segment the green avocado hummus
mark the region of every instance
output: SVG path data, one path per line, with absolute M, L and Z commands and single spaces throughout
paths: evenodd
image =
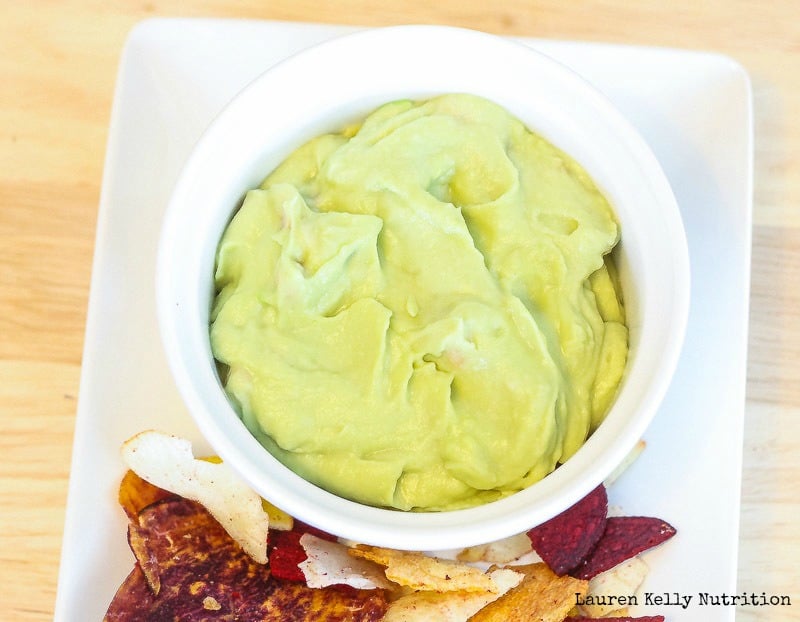
M 619 385 L 627 357 L 627 332 L 610 254 L 620 236 L 612 209 L 580 166 L 497 105 L 471 95 L 447 95 L 423 102 L 397 101 L 377 109 L 358 126 L 311 140 L 288 157 L 257 189 L 250 191 L 219 242 L 210 338 L 226 391 L 248 428 L 272 454 L 301 476 L 339 495 L 368 504 L 407 510 L 442 510 L 472 506 L 507 496 L 541 479 L 576 452 L 607 412 Z

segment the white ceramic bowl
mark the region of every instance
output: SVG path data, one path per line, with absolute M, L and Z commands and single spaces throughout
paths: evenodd
M 559 513 L 592 489 L 617 466 L 645 431 L 667 389 L 681 349 L 688 312 L 689 284 L 688 253 L 679 211 L 666 178 L 645 142 L 604 97 L 564 66 L 522 45 L 484 33 L 438 26 L 402 26 L 358 32 L 311 48 L 267 70 L 229 104 L 199 140 L 177 183 L 164 222 L 158 261 L 158 312 L 164 346 L 176 383 L 191 414 L 213 449 L 263 495 L 298 518 L 333 533 L 357 541 L 405 549 L 446 549 L 476 544 L 521 532 Z M 246 190 L 257 186 L 266 174 L 306 140 L 360 118 L 383 103 L 400 98 L 425 98 L 447 92 L 470 92 L 497 102 L 581 163 L 612 203 L 622 228 L 618 259 L 630 333 L 630 359 L 620 392 L 605 421 L 573 458 L 539 483 L 505 499 L 470 509 L 435 513 L 408 513 L 371 507 L 340 498 L 305 481 L 277 461 L 249 433 L 227 401 L 216 374 L 208 334 L 215 251 L 222 232 Z

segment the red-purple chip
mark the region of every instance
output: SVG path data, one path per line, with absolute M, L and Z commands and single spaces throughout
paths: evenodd
M 150 505 L 139 512 L 133 538 L 137 559 L 145 559 L 152 577 L 147 578 L 138 562 L 114 596 L 103 622 L 161 622 L 172 619 L 187 622 L 236 621 L 245 622 L 285 622 L 289 620 L 313 620 L 317 622 L 376 622 L 383 619 L 389 605 L 384 590 L 342 590 L 330 588 L 310 588 L 303 583 L 280 580 L 270 575 L 270 566 L 254 562 L 201 505 L 185 499 L 165 499 Z M 157 577 L 158 590 L 152 589 Z
M 307 556 L 299 541 L 302 533 L 293 530 L 291 531 L 273 531 L 270 535 L 269 565 L 273 576 L 279 579 L 300 582 L 305 582 L 305 577 L 299 567 L 300 563 L 306 560 Z
M 282 531 L 274 530 L 270 533 L 269 556 L 269 564 L 273 576 L 280 579 L 305 583 L 306 579 L 298 565 L 308 558 L 300 542 L 300 538 L 306 533 L 311 533 L 318 537 L 329 540 L 335 540 L 334 536 L 299 521 L 295 521 L 293 529 L 289 531 Z
M 556 575 L 561 576 L 569 573 L 583 561 L 600 539 L 606 527 L 608 501 L 605 487 L 601 484 L 580 501 L 552 519 L 528 531 L 533 548 Z
M 576 578 L 588 580 L 600 573 L 611 568 L 636 555 L 660 544 L 674 536 L 676 532 L 675 528 L 661 519 L 649 517 L 630 516 L 608 517 L 604 533 L 594 548 L 585 560 L 569 573 Z

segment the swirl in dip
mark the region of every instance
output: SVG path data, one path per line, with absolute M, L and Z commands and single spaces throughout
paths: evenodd
M 620 236 L 612 208 L 578 164 L 494 103 L 475 96 L 454 93 L 423 102 L 398 101 L 382 106 L 356 127 L 318 137 L 296 150 L 256 189 L 250 191 L 225 232 L 218 248 L 210 338 L 225 389 L 247 427 L 272 454 L 301 476 L 334 493 L 367 504 L 407 510 L 444 510 L 472 506 L 507 496 L 543 478 L 575 452 L 604 417 L 616 393 L 627 359 L 627 330 L 610 254 Z

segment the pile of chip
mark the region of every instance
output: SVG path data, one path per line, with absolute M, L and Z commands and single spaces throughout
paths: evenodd
M 335 537 L 289 517 L 246 491 L 220 461 L 195 460 L 186 441 L 158 432 L 144 432 L 123 445 L 123 456 L 130 469 L 120 485 L 119 500 L 129 519 L 128 542 L 137 562 L 110 604 L 104 620 L 112 622 L 180 620 L 190 622 L 219 620 L 262 621 L 505 622 L 586 622 L 605 620 L 649 622 L 664 621 L 663 616 L 627 617 L 627 610 L 593 604 L 577 606 L 578 601 L 603 601 L 602 594 L 635 594 L 648 570 L 638 554 L 669 539 L 676 532 L 668 523 L 649 517 L 608 517 L 607 493 L 602 485 L 562 514 L 522 535 L 465 550 L 453 560 L 422 553 L 340 542 Z

